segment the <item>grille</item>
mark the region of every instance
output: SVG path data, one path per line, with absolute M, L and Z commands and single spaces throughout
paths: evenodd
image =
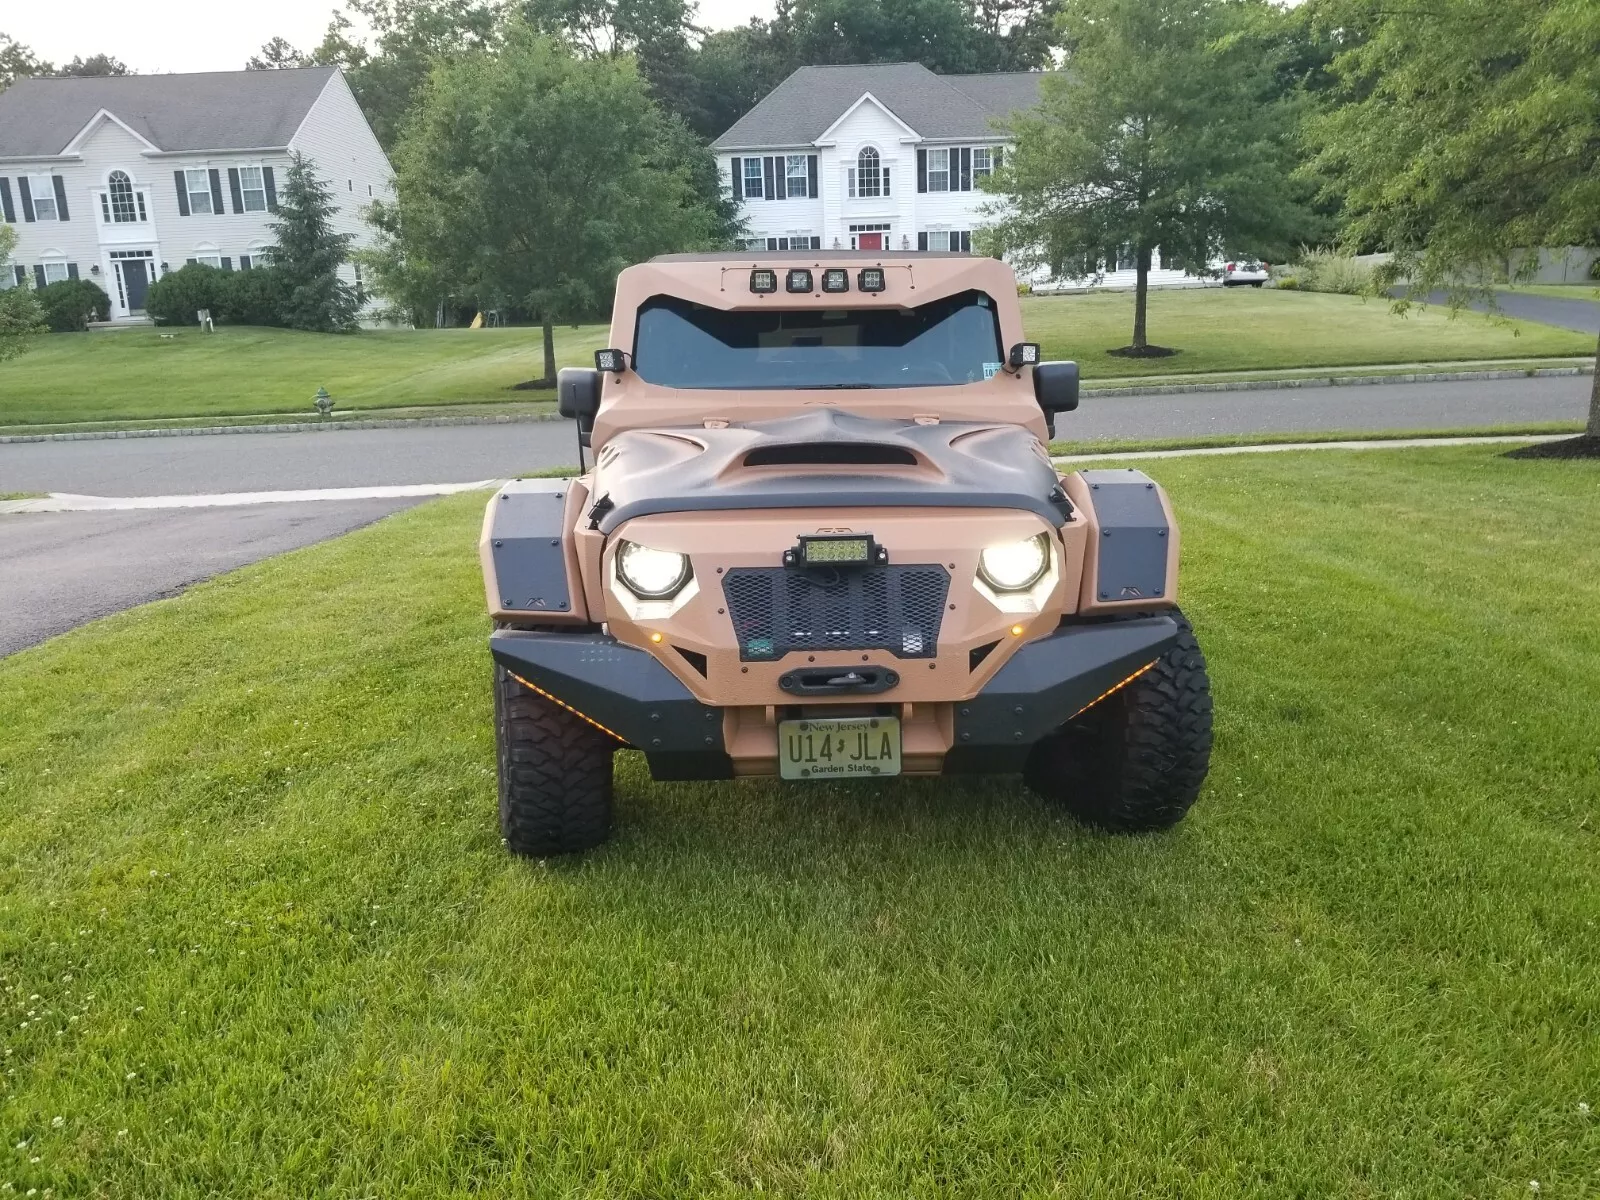
M 936 565 L 890 565 L 849 570 L 774 568 L 734 568 L 723 577 L 724 592 L 743 661 L 768 661 L 795 651 L 838 650 L 886 650 L 902 658 L 934 658 L 950 582 L 946 569 Z

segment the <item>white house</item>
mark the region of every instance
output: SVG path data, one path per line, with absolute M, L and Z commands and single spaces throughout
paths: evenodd
M 20 235 L 10 278 L 0 279 L 0 287 L 84 277 L 98 282 L 111 298 L 113 320 L 139 320 L 150 282 L 188 262 L 204 262 L 227 270 L 250 269 L 274 240 L 269 227 L 291 156 L 302 151 L 335 194 L 335 227 L 365 245 L 371 236 L 360 210 L 375 198 L 392 198 L 392 168 L 338 68 L 110 77 L 22 79 L 0 95 L 0 216 Z M 346 280 L 360 283 L 356 267 L 345 266 Z
M 747 250 L 816 249 L 970 250 L 972 231 L 985 224 L 982 208 L 995 197 L 980 190 L 980 180 L 1002 162 L 1008 143 L 996 122 L 1038 103 L 1040 72 L 940 76 L 915 62 L 801 67 L 714 142 L 722 173 L 747 224 Z M 1111 247 L 1091 278 L 1055 282 L 1052 291 L 1088 286 L 1133 287 L 1135 265 L 1129 248 Z M 1158 254 L 1151 284 L 1184 283 L 1183 272 L 1161 269 Z

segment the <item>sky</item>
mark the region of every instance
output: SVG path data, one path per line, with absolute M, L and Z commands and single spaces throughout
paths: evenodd
M 37 55 L 56 64 L 99 53 L 111 54 L 141 73 L 243 69 L 248 58 L 273 36 L 280 36 L 304 50 L 319 43 L 336 0 L 273 0 L 269 3 L 252 3 L 245 0 L 115 0 L 0 0 L 0 31 L 31 47 Z M 744 23 L 754 16 L 771 17 L 773 0 L 699 0 L 698 23 L 711 28 L 726 28 Z

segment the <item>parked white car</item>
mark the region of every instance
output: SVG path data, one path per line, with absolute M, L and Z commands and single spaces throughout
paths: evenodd
M 1261 288 L 1270 277 L 1269 264 L 1249 259 L 1224 263 L 1221 281 L 1224 287 L 1248 285 Z

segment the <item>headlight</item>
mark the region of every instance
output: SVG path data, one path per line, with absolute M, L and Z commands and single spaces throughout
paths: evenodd
M 1047 534 L 1041 533 L 1025 540 L 985 548 L 980 555 L 978 571 L 982 579 L 997 591 L 1014 592 L 1028 590 L 1043 576 L 1049 566 L 1050 556 Z
M 684 554 L 658 550 L 623 540 L 616 556 L 616 567 L 619 579 L 640 598 L 653 600 L 666 599 L 676 594 L 689 580 L 691 571 L 689 559 Z

